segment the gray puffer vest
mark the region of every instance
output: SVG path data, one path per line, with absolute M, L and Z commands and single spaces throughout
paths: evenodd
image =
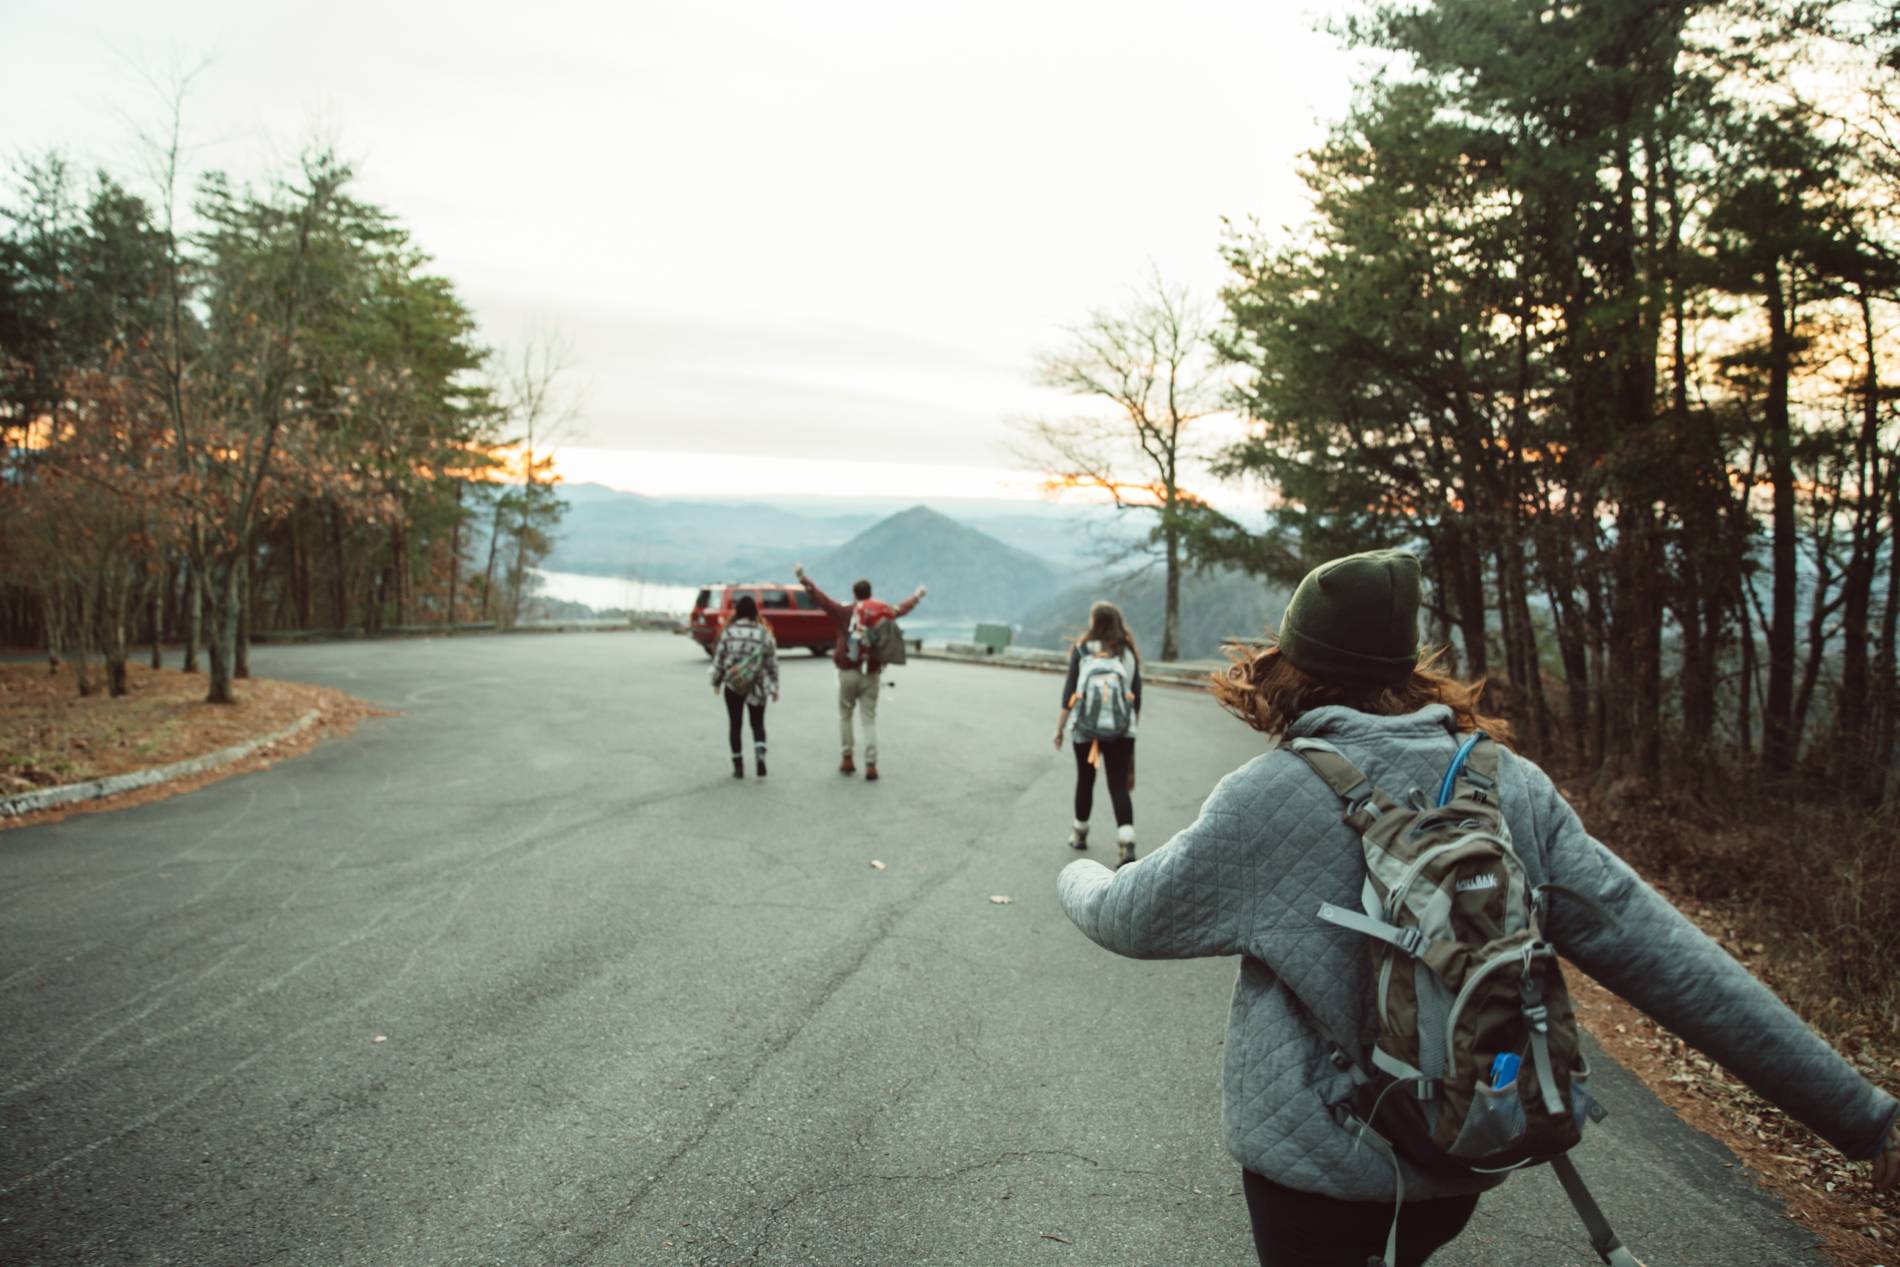
M 1364 939 L 1315 917 L 1322 902 L 1356 909 L 1365 870 L 1358 836 L 1343 822 L 1337 796 L 1298 756 L 1276 748 L 1221 779 L 1193 824 L 1149 857 L 1113 872 L 1092 860 L 1073 861 L 1059 876 L 1060 897 L 1072 921 L 1090 938 L 1115 952 L 1141 959 L 1241 955 L 1225 1046 L 1223 1115 L 1225 1146 L 1240 1165 L 1286 1186 L 1347 1200 L 1390 1201 L 1396 1192 L 1393 1167 L 1379 1151 L 1360 1146 L 1327 1109 L 1349 1089 L 1313 1024 L 1341 1036 L 1361 1033 L 1371 1012 L 1372 980 Z M 1759 982 L 1589 834 L 1543 770 L 1507 751 L 1500 762 L 1501 799 L 1516 847 L 1533 884 L 1553 883 L 1591 899 L 1616 917 L 1613 923 L 1560 893 L 1553 896 L 1543 932 L 1565 957 L 1705 1053 L 1854 1159 L 1872 1158 L 1900 1105 L 1862 1077 Z M 1456 748 L 1449 708 L 1433 706 L 1409 715 L 1385 718 L 1333 706 L 1303 714 L 1288 734 L 1329 740 L 1395 799 L 1414 787 L 1434 790 Z M 1406 1167 L 1403 1196 L 1415 1200 L 1483 1189 L 1487 1180 L 1431 1178 Z

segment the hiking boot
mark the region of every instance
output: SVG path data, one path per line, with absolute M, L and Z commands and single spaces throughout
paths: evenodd
M 1068 842 L 1069 847 L 1075 850 L 1082 851 L 1087 849 L 1088 824 L 1077 823 L 1073 825 Z
M 732 762 L 732 774 L 734 778 L 741 779 L 744 777 L 744 765 L 742 756 L 735 755 L 731 758 Z
M 877 765 L 874 763 L 867 763 L 865 775 L 866 781 L 877 781 L 879 777 Z
M 756 763 L 756 777 L 763 778 L 767 776 L 767 768 L 764 760 L 761 756 Z
M 848 776 L 856 774 L 856 766 L 851 755 L 848 754 L 843 757 L 839 767 L 839 774 Z
M 1118 828 L 1117 832 L 1119 849 L 1116 867 L 1121 867 L 1135 860 L 1136 854 L 1136 843 L 1132 826 L 1124 826 Z

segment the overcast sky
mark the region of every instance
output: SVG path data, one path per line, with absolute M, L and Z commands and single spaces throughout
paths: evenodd
M 400 216 L 476 310 L 488 341 L 506 348 L 535 327 L 561 329 L 573 349 L 586 406 L 564 469 L 646 492 L 995 493 L 1029 488 L 1011 469 L 1009 419 L 1075 408 L 1032 386 L 1033 356 L 1094 307 L 1115 302 L 1153 265 L 1211 298 L 1222 277 L 1216 252 L 1222 216 L 1280 224 L 1304 218 L 1296 159 L 1346 107 L 1353 60 L 1314 24 L 1349 1 L 1196 3 L 729 0 L 725 3 L 492 5 L 458 0 L 344 0 L 319 7 L 239 0 L 0 0 L 0 150 L 9 160 L 54 146 L 138 181 L 134 129 L 160 123 L 163 105 L 142 78 L 209 60 L 185 107 L 195 164 L 255 178 L 319 136 L 359 164 L 362 192 Z

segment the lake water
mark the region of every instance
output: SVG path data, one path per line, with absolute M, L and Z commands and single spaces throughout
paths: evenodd
M 541 570 L 540 594 L 556 600 L 579 603 L 599 611 L 618 609 L 633 612 L 657 612 L 683 616 L 691 610 L 699 587 L 643 581 L 635 578 L 607 577 Z

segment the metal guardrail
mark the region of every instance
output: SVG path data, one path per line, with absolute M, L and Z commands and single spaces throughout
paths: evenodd
M 910 655 L 925 659 L 936 659 L 1047 673 L 1066 673 L 1067 653 L 1037 648 L 1013 647 L 997 653 L 977 643 L 946 642 L 941 644 L 916 643 Z M 1208 661 L 1173 662 L 1143 661 L 1141 672 L 1145 683 L 1205 689 L 1213 673 L 1222 667 L 1222 662 Z

